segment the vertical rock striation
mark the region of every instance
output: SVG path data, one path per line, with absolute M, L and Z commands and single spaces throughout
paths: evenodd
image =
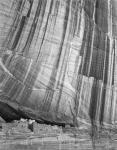
M 38 120 L 44 120 L 57 123 L 68 123 L 77 125 L 77 120 L 81 119 L 87 122 L 102 124 L 108 124 L 115 123 L 117 119 L 116 105 L 117 95 L 117 83 L 116 79 L 117 71 L 117 56 L 116 52 L 117 46 L 116 36 L 117 32 L 116 18 L 117 14 L 116 7 L 117 3 L 116 0 L 5 0 L 0 2 L 0 57 L 1 55 L 0 64 L 0 97 L 1 105 L 5 106 L 5 104 L 10 107 L 10 110 L 13 109 L 9 115 L 13 120 L 12 114 L 16 113 L 15 118 L 24 117 L 32 118 Z M 8 119 L 5 115 L 4 108 L 0 113 L 2 117 Z

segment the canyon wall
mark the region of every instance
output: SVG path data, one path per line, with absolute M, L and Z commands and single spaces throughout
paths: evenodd
M 78 119 L 93 123 L 94 121 L 100 124 L 112 124 L 116 123 L 117 117 L 116 107 L 117 93 L 117 62 L 117 42 L 116 38 L 117 30 L 117 20 L 116 18 L 117 14 L 116 7 L 117 3 L 116 0 L 39 0 L 5 0 L 0 2 L 0 54 L 1 58 L 0 65 L 0 97 L 1 105 L 5 104 L 14 109 L 17 115 L 24 116 L 38 120 L 46 120 L 51 122 L 77 124 Z M 3 118 L 7 118 L 3 113 L 3 108 L 0 113 Z

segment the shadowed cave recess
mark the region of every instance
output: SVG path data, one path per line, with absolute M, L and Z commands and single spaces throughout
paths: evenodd
M 33 119 L 41 123 L 64 125 L 68 124 L 72 126 L 78 126 L 80 122 L 95 125 L 115 125 L 117 120 L 117 59 L 117 8 L 116 10 L 117 0 L 1 0 L 0 3 L 0 115 L 5 121 L 9 122 L 23 118 Z

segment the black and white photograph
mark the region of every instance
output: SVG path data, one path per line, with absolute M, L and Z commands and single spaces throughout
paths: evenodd
M 0 0 L 0 150 L 117 150 L 117 0 Z

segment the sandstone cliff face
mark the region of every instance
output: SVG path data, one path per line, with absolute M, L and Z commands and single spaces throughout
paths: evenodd
M 108 0 L 34 0 L 5 0 L 0 2 L 0 51 L 1 55 L 0 72 L 0 89 L 1 91 L 0 96 L 1 106 L 5 103 L 15 113 L 12 117 L 12 114 L 6 117 L 4 110 L 0 113 L 2 117 L 8 119 L 11 115 L 11 118 L 24 116 L 38 120 L 46 120 L 52 122 L 65 123 L 69 123 L 71 124 L 76 123 L 76 118 L 84 119 L 86 121 L 96 121 L 100 123 L 113 123 L 117 120 L 116 111 L 116 98 L 117 100 L 116 91 L 117 85 L 116 76 L 117 72 L 116 41 L 116 36 L 117 32 L 116 27 L 116 17 L 117 13 L 115 8 L 116 0 L 112 1 Z

